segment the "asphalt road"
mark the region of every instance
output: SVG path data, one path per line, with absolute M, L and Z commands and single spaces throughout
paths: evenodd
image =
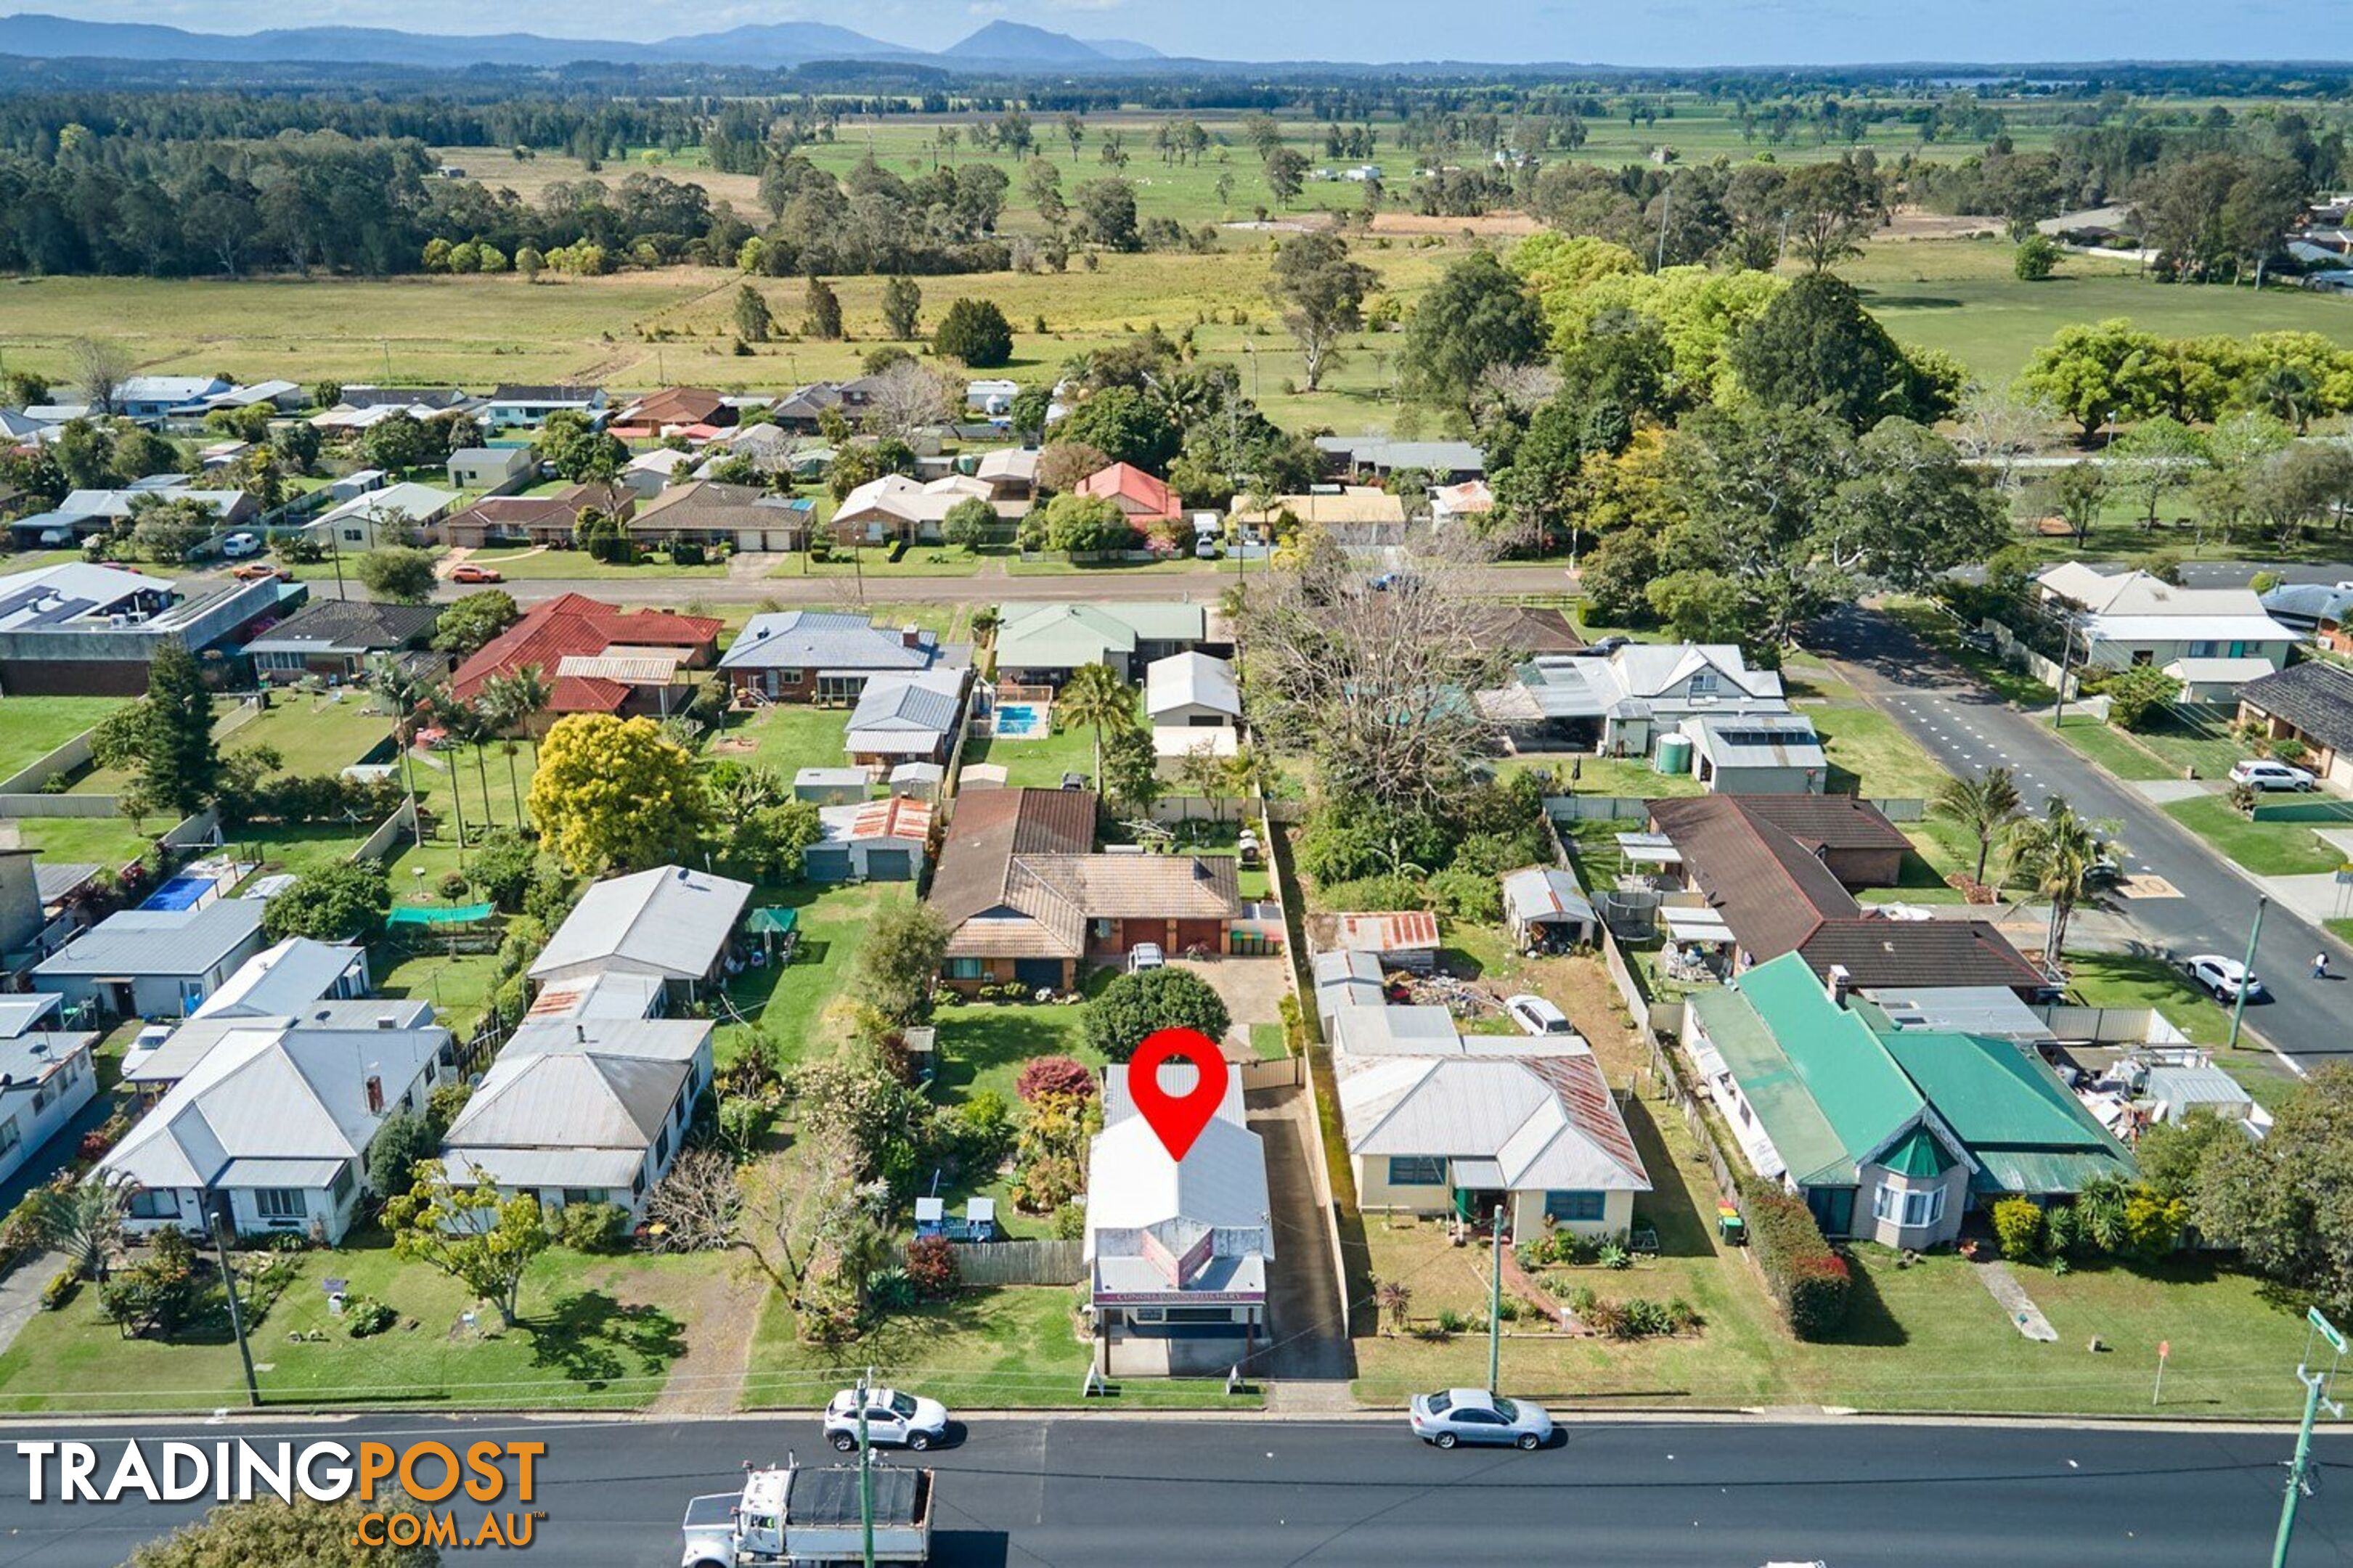
M 1760 1563 L 2053 1565 L 2252 1563 L 2268 1560 L 2291 1434 L 1873 1424 L 1577 1424 L 1547 1451 L 1430 1450 L 1394 1424 L 1062 1419 L 980 1420 L 928 1461 L 939 1471 L 933 1562 L 945 1568 L 1123 1564 L 1641 1564 L 1644 1568 L 1756 1568 Z M 812 1421 L 600 1425 L 414 1419 L 386 1423 L 147 1429 L 142 1438 L 211 1441 L 231 1434 L 298 1441 L 541 1439 L 538 1539 L 523 1559 L 574 1568 L 668 1568 L 678 1561 L 677 1522 L 691 1494 L 728 1490 L 744 1458 L 828 1460 Z M 139 1542 L 195 1516 L 195 1505 L 28 1503 L 23 1461 L 0 1453 L 0 1568 L 112 1568 Z M 2323 1485 L 2304 1505 L 2292 1562 L 2300 1568 L 2353 1561 L 2353 1505 L 2336 1485 L 2353 1466 L 2353 1439 L 2322 1436 Z M 103 1443 L 99 1475 L 111 1474 L 122 1436 L 17 1425 L 5 1439 L 86 1436 Z M 480 1508 L 459 1508 L 460 1528 L 473 1528 Z
M 2353 563 L 2299 564 L 2242 562 L 2186 563 L 2180 568 L 2182 585 L 2194 588 L 2237 588 L 2246 586 L 2252 575 L 2263 570 L 2276 574 L 2284 582 L 2295 584 L 2335 584 L 2353 580 Z
M 2258 890 L 2222 858 L 2143 796 L 2083 759 L 2048 730 L 2048 714 L 2027 715 L 2008 706 L 1962 668 L 1889 618 L 1865 610 L 1846 608 L 1828 619 L 1815 637 L 1817 649 L 1842 663 L 1855 683 L 1949 770 L 1966 775 L 1997 764 L 2011 767 L 2022 797 L 2036 809 L 2049 794 L 2062 795 L 2084 816 L 2116 822 L 2129 872 L 2159 876 L 2181 892 L 2178 899 L 2115 899 L 2113 905 L 2150 941 L 2152 951 L 2179 956 L 2208 952 L 2243 956 Z M 2274 902 L 2266 914 L 2254 965 L 2273 999 L 2248 1005 L 2246 1024 L 2284 1054 L 2307 1064 L 2353 1054 L 2353 1034 L 2345 1022 L 2353 1009 L 2353 952 Z M 2337 973 L 2325 982 L 2310 979 L 2310 960 L 2327 947 Z
M 860 584 L 849 575 L 697 578 L 651 574 L 572 579 L 515 577 L 497 585 L 524 605 L 570 593 L 637 605 L 681 605 L 694 600 L 712 605 L 775 602 L 784 605 L 816 605 L 837 606 L 866 603 L 925 603 L 987 605 L 1016 601 L 1130 601 L 1182 598 L 1213 600 L 1235 584 L 1238 575 L 1229 568 L 1218 572 L 1100 571 L 1062 575 L 869 576 Z M 1563 567 L 1547 563 L 1486 566 L 1466 576 L 1470 591 L 1484 595 L 1567 594 L 1574 584 Z M 338 597 L 337 583 L 332 576 L 309 580 L 313 601 Z M 480 587 L 442 582 L 436 591 L 437 600 L 452 601 Z M 346 574 L 343 595 L 355 601 L 371 597 L 353 574 Z M 1263 567 L 1252 563 L 1247 579 L 1255 583 Z

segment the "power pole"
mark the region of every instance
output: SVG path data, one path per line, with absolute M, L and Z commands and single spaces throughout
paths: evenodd
M 231 1266 L 227 1243 L 229 1216 L 221 1209 L 216 1208 L 211 1216 L 211 1230 L 218 1266 L 223 1280 L 231 1326 L 238 1348 L 250 1406 L 258 1408 L 263 1405 L 243 1323 L 236 1276 Z
M 1504 1207 L 1499 1202 L 1493 1211 L 1492 1237 L 1490 1327 L 1490 1352 L 1487 1387 L 1491 1395 L 1498 1393 L 1500 1361 L 1500 1339 L 1501 1262 L 1503 1247 Z
M 2311 1331 L 2332 1348 L 2335 1357 L 2327 1372 L 2313 1370 L 2309 1334 L 2306 1357 L 2300 1361 L 2295 1374 L 2306 1386 L 2306 1400 L 2295 1448 L 2290 1466 L 2272 1560 L 2272 1568 L 2286 1568 L 2298 1504 L 2307 1487 L 2313 1430 L 2318 1412 L 2325 1405 L 2334 1417 L 2343 1419 L 2343 1405 L 2328 1398 L 2326 1392 L 2348 1348 L 2345 1337 L 2316 1307 L 2309 1309 L 2307 1317 Z
M 2254 962 L 2256 947 L 2268 901 L 2268 894 L 2259 895 L 2247 944 L 2238 991 L 2234 1003 L 2226 1049 L 2235 1050 L 2238 1047 L 2248 993 L 2254 976 Z
M 859 1410 L 858 1436 L 863 1568 L 872 1568 L 875 1562 L 871 1459 L 867 1415 L 871 1368 L 860 1374 L 857 1389 Z
M 2052 722 L 2054 731 L 2062 726 L 2067 683 L 2073 637 L 2072 618 L 2063 615 L 2061 621 L 2063 642 L 2059 678 L 2056 684 Z

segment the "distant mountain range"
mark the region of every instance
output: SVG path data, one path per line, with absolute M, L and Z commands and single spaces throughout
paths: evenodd
M 364 61 L 395 66 L 459 69 L 473 66 L 542 67 L 582 60 L 626 64 L 697 64 L 778 68 L 831 60 L 877 60 L 950 68 L 1050 70 L 1125 68 L 1166 59 L 1157 49 L 1127 40 L 1089 41 L 1023 24 L 997 20 L 943 49 L 932 51 L 885 42 L 841 26 L 810 21 L 750 25 L 721 32 L 643 42 L 548 37 L 532 34 L 420 35 L 391 29 L 327 26 L 274 29 L 242 35 L 202 33 L 161 25 L 98 22 L 29 13 L 0 16 L 0 55 L 31 58 L 243 63 Z

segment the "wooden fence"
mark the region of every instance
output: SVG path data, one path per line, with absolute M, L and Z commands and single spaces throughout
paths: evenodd
M 960 1282 L 965 1286 L 1072 1285 L 1086 1278 L 1082 1240 L 1039 1239 L 979 1243 L 951 1243 Z
M 1305 1086 L 1309 1079 L 1303 1068 L 1303 1058 L 1293 1056 L 1271 1060 L 1258 1060 L 1240 1064 L 1238 1071 L 1245 1092 Z

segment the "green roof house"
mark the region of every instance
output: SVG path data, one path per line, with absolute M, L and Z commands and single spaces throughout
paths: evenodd
M 1207 637 L 1206 611 L 1202 605 L 1173 602 L 1092 603 L 1050 602 L 1006 606 L 997 636 L 996 658 L 998 679 L 1018 683 L 1060 685 L 1074 669 L 1088 664 L 1106 664 L 1124 679 L 1138 679 L 1146 664 L 1198 647 Z
M 1955 1238 L 1968 1207 L 2014 1194 L 2043 1199 L 2071 1195 L 2094 1176 L 2134 1174 L 2131 1158 L 2030 1050 L 2009 1041 L 1959 1033 L 1901 1029 L 1880 1008 L 1848 998 L 1841 970 L 1818 980 L 1800 954 L 1789 953 L 1747 970 L 1728 986 L 1694 994 L 1686 1006 L 1684 1047 L 1755 1173 L 1805 1197 L 1826 1235 L 1919 1248 Z

